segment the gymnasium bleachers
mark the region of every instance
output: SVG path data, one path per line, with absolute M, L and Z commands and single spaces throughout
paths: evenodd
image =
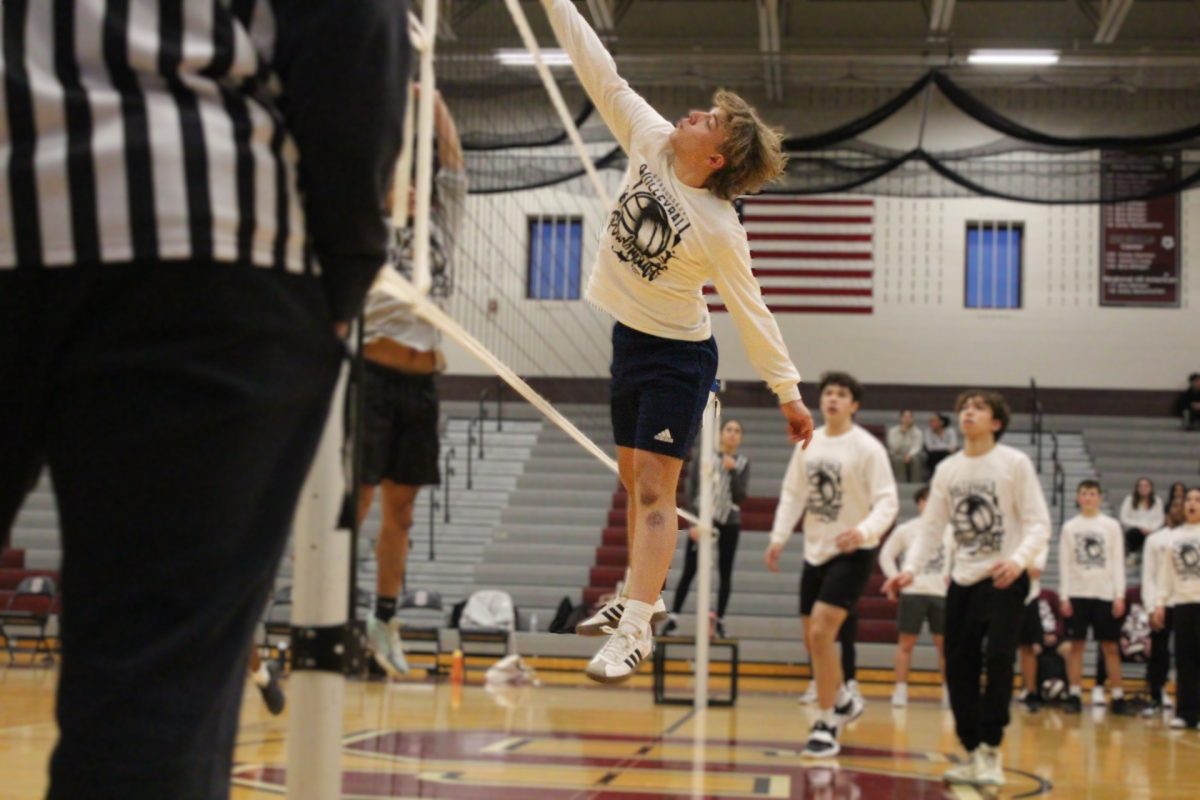
M 484 457 L 479 459 L 477 403 L 444 402 L 443 454 L 455 474 L 442 476 L 449 482 L 450 522 L 445 522 L 445 490 L 422 490 L 417 502 L 408 571 L 408 587 L 439 591 L 448 607 L 478 589 L 497 588 L 509 591 L 520 611 L 518 649 L 528 655 L 580 656 L 590 654 L 593 642 L 544 633 L 561 598 L 590 603 L 611 590 L 623 574 L 625 560 L 624 497 L 615 476 L 529 407 L 509 404 L 499 430 L 494 418 L 484 421 Z M 734 591 L 726 621 L 729 634 L 741 639 L 743 660 L 787 664 L 805 661 L 797 615 L 798 576 L 802 560 L 802 537 L 798 534 L 788 546 L 779 575 L 768 572 L 761 559 L 791 447 L 783 436 L 781 419 L 773 408 L 726 408 L 725 417 L 742 420 L 745 430 L 743 451 L 752 458 L 752 475 L 734 578 Z M 1073 486 L 1084 477 L 1098 477 L 1105 483 L 1110 514 L 1114 512 L 1138 475 L 1149 475 L 1161 491 L 1173 480 L 1200 483 L 1200 436 L 1180 433 L 1175 420 L 1084 416 L 1047 416 L 1046 428 L 1058 431 L 1058 459 L 1065 472 L 1066 507 L 1052 507 L 1054 524 L 1073 513 Z M 49 481 L 44 476 L 18 516 L 10 549 L 0 554 L 0 607 L 21 578 L 29 574 L 56 574 L 60 561 L 57 514 Z M 876 575 L 860 608 L 860 664 L 864 667 L 890 667 L 893 653 L 895 608 L 877 592 L 883 576 Z M 595 404 L 562 405 L 561 410 L 606 451 L 613 452 L 607 406 Z M 380 518 L 376 503 L 360 534 L 358 586 L 373 593 L 375 576 L 373 551 Z M 1017 414 L 1004 441 L 1035 456 L 1028 416 Z M 865 410 L 859 422 L 877 433 L 896 419 L 895 410 Z M 919 640 L 914 666 L 929 669 L 935 664 L 928 635 Z M 1043 489 L 1052 497 L 1051 443 L 1043 440 Z M 901 484 L 901 521 L 916 514 L 911 498 L 917 484 Z M 670 604 L 686 544 L 681 536 L 665 598 Z M 694 631 L 695 588 L 680 618 L 681 634 Z M 1044 586 L 1057 587 L 1057 538 L 1052 542 Z M 411 622 L 427 623 L 442 615 L 418 611 L 405 616 Z M 276 585 L 291 583 L 291 560 L 285 559 Z M 471 489 L 467 489 L 467 449 L 471 453 Z M 1140 582 L 1137 568 L 1128 570 L 1130 585 Z

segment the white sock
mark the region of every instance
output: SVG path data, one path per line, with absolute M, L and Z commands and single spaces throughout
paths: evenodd
M 265 662 L 261 662 L 258 670 L 252 674 L 252 678 L 255 684 L 261 688 L 267 686 L 270 681 L 270 674 Z
M 1069 691 L 1071 696 L 1082 696 L 1082 690 L 1081 686 L 1077 685 L 1071 686 Z
M 837 718 L 835 709 L 832 708 L 821 711 L 819 719 L 831 728 L 837 729 Z
M 1124 695 L 1123 688 L 1116 688 L 1111 691 L 1111 696 L 1113 700 L 1123 699 Z
M 618 628 L 630 630 L 643 637 L 647 635 L 653 611 L 653 604 L 635 600 L 629 599 L 625 603 L 625 608 Z

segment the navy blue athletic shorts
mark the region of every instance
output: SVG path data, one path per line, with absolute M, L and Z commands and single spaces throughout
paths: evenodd
M 613 351 L 611 389 L 611 415 L 616 445 L 685 459 L 701 426 L 703 412 L 717 371 L 718 351 L 715 338 L 697 342 L 666 339 L 637 331 L 617 322 L 613 330 Z

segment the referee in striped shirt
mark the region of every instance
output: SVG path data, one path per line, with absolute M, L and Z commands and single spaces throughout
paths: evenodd
M 247 649 L 283 552 L 297 496 L 314 453 L 345 347 L 334 331 L 354 316 L 385 254 L 384 191 L 401 136 L 409 53 L 405 0 L 3 0 L 0 28 L 0 503 L 19 504 L 39 460 L 49 464 L 62 528 L 62 661 L 56 708 L 60 737 L 50 763 L 50 798 L 207 800 L 227 797 Z

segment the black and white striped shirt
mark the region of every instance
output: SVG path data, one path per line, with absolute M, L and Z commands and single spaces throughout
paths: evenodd
M 0 99 L 5 112 L 0 121 L 0 269 L 137 261 L 189 260 L 240 263 L 298 272 L 312 271 L 315 254 L 337 319 L 352 317 L 386 252 L 387 232 L 380 215 L 385 184 L 399 144 L 407 63 L 406 2 L 398 0 L 3 0 Z

